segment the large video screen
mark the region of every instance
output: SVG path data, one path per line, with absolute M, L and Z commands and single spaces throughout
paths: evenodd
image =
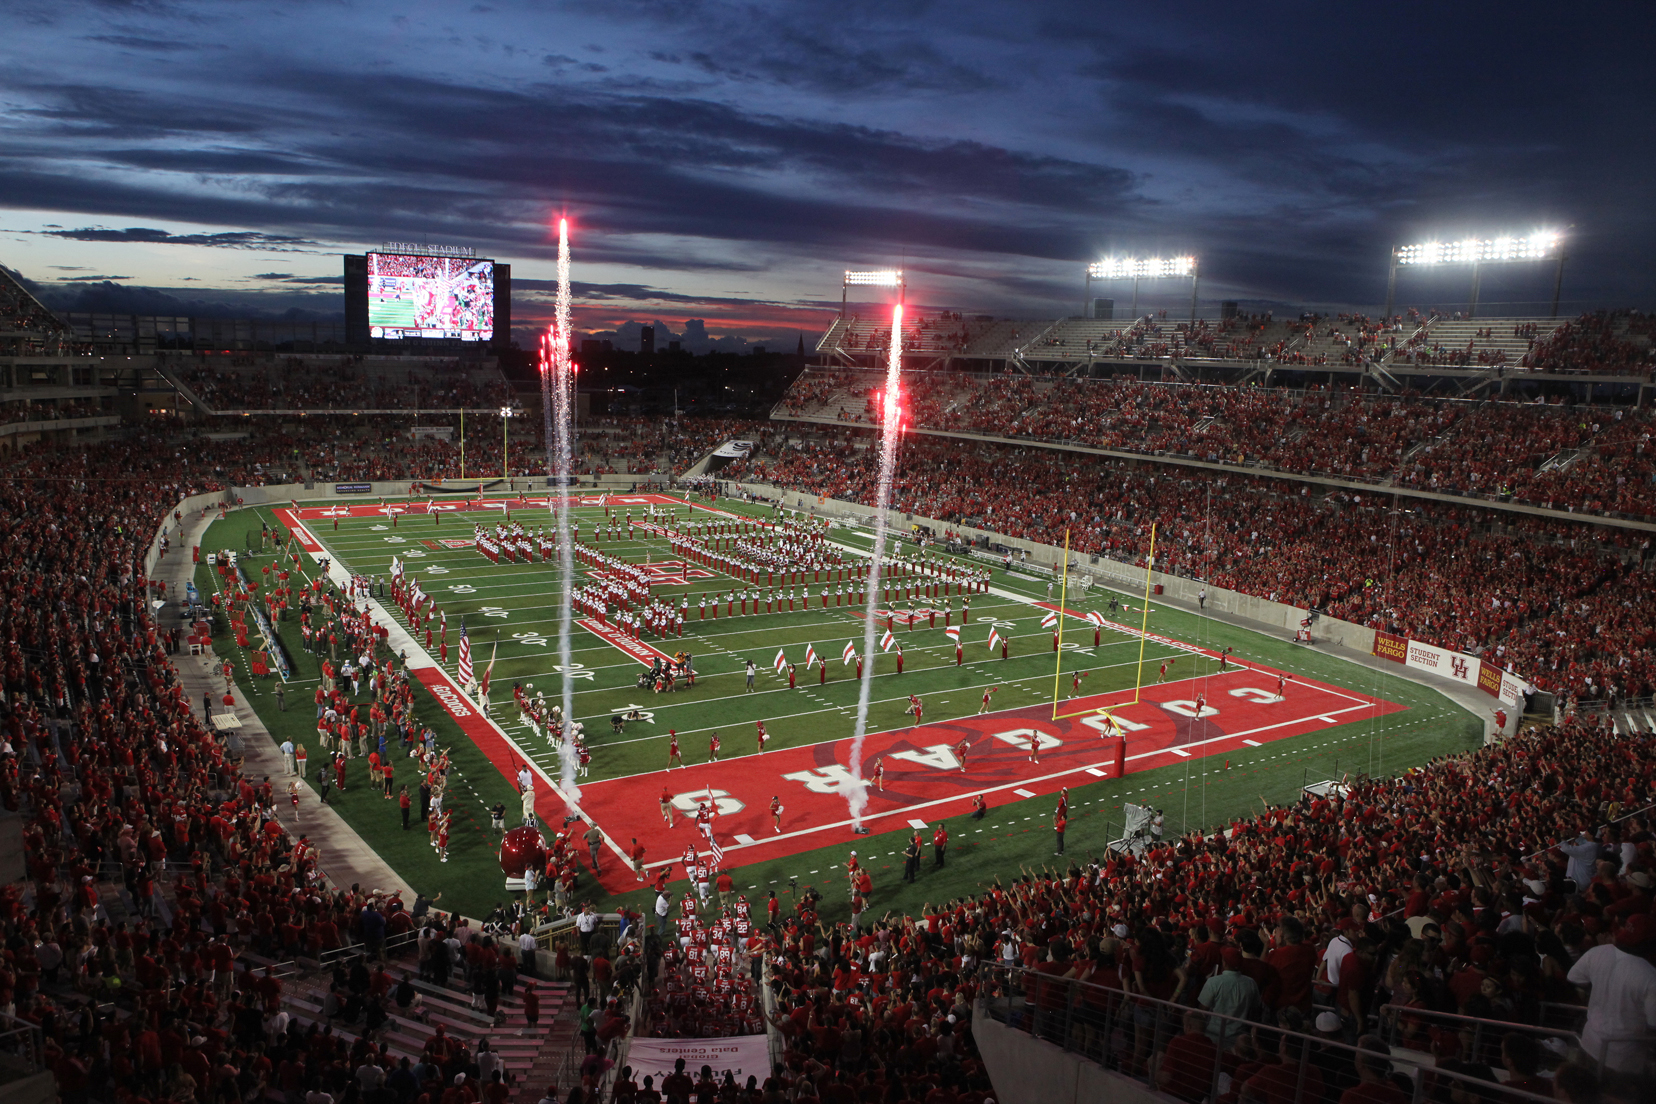
M 368 320 L 371 337 L 392 339 L 427 338 L 473 341 L 490 341 L 494 328 L 494 272 L 492 260 L 378 253 L 368 253 Z

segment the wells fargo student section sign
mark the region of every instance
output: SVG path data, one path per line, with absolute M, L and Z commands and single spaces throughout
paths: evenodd
M 1373 654 L 1413 669 L 1430 672 L 1477 688 L 1511 706 L 1517 706 L 1532 689 L 1521 677 L 1477 657 L 1383 632 L 1375 632 Z
M 730 1071 L 738 1085 L 744 1084 L 747 1076 L 754 1075 L 762 1080 L 770 1074 L 768 1038 L 765 1034 L 704 1039 L 690 1038 L 666 1039 L 636 1037 L 630 1044 L 626 1063 L 632 1067 L 634 1081 L 641 1084 L 645 1076 L 652 1076 L 658 1088 L 665 1077 L 673 1073 L 678 1059 L 683 1059 L 686 1072 L 694 1079 L 704 1065 L 710 1067 L 716 1080 L 722 1080 L 723 1072 Z

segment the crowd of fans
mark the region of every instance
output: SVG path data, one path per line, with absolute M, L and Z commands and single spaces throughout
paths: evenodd
M 1649 343 L 1649 318 L 1637 312 L 1600 312 L 1586 314 L 1565 324 L 1533 346 L 1522 362 L 1523 368 L 1545 372 L 1639 375 L 1647 378 L 1656 364 L 1656 348 Z M 1644 344 L 1632 342 L 1624 333 L 1647 336 Z
M 781 1081 L 825 1101 L 846 1085 L 845 1099 L 930 1099 L 934 1089 L 976 1101 L 987 1091 L 967 1033 L 973 998 L 1008 996 L 1000 965 L 1030 971 L 1010 987 L 1031 1012 L 1068 1012 L 1076 1048 L 1192 1102 L 1204 1100 L 1213 1070 L 1222 1070 L 1240 1101 L 1334 1102 L 1363 1079 L 1347 1051 L 1321 1050 L 1302 1083 L 1296 1053 L 1279 1055 L 1276 1027 L 1352 1044 L 1378 1030 L 1495 1093 L 1498 1067 L 1511 1087 L 1569 1099 L 1639 1100 L 1640 1073 L 1656 1030 L 1650 1006 L 1619 1007 L 1608 971 L 1638 967 L 1645 1001 L 1656 1001 L 1655 837 L 1644 814 L 1656 775 L 1652 734 L 1625 735 L 1575 722 L 1526 732 L 1494 747 L 1448 756 L 1393 778 L 1357 780 L 1344 795 L 1303 799 L 1213 831 L 1150 841 L 1142 853 L 1117 852 L 996 878 L 982 892 L 861 925 L 818 924 L 811 893 L 775 931 L 771 982 L 781 1005 L 774 1020 L 788 1042 Z M 1532 1036 L 1502 1033 L 1497 1024 L 1542 1025 L 1547 1004 L 1577 1004 L 1587 984 L 1593 987 L 1579 1054 L 1545 1077 L 1562 1056 L 1543 1053 Z M 1194 1060 L 1178 1042 L 1177 1005 L 1249 1020 L 1241 1028 L 1197 1017 L 1186 1026 L 1210 1042 Z M 873 915 L 878 897 L 849 870 L 848 893 Z M 1437 1012 L 1497 1021 L 1480 1038 Z M 1279 1057 L 1289 1073 L 1285 1084 L 1271 1083 Z
M 116 413 L 113 409 L 105 407 L 100 400 L 90 399 L 75 400 L 67 399 L 52 400 L 29 400 L 0 403 L 0 423 L 11 424 L 15 423 L 92 417 Z
M 512 400 L 510 385 L 496 372 L 484 382 L 474 378 L 480 371 L 464 365 L 458 360 L 417 369 L 398 362 L 380 362 L 361 356 L 298 357 L 275 354 L 175 358 L 172 366 L 187 387 L 213 410 L 274 409 L 315 410 L 387 409 L 496 409 Z
M 1448 493 L 1503 498 L 1561 509 L 1593 509 L 1652 516 L 1656 490 L 1648 458 L 1652 421 L 1649 409 L 1580 406 L 1565 403 L 1434 399 L 1411 393 L 1389 396 L 1342 391 L 1176 384 L 1002 375 L 984 378 L 944 373 L 913 373 L 905 379 L 905 422 L 914 427 L 1150 453 L 1171 453 L 1213 462 L 1249 463 L 1291 472 L 1400 483 Z M 783 403 L 786 414 L 833 408 L 835 394 L 866 393 L 864 421 L 878 422 L 874 395 L 883 382 L 876 374 L 835 371 L 831 374 L 806 373 Z M 1574 450 L 1583 448 L 1614 466 L 1608 486 L 1601 463 L 1572 463 Z

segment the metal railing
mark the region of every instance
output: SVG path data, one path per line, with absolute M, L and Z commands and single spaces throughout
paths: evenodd
M 1492 1087 L 1490 1082 L 1434 1066 L 1432 1057 L 1419 1051 L 1384 1052 L 1365 1050 L 1344 1042 L 1097 985 L 999 965 L 982 967 L 978 1013 L 1095 1063 L 1112 1072 L 1194 1104 L 1214 1100 L 1241 1087 L 1226 1067 L 1237 1068 L 1237 1059 L 1262 1063 L 1251 1076 L 1263 1079 L 1256 1094 L 1279 1104 L 1317 1104 L 1332 1090 L 1357 1084 L 1356 1062 L 1359 1056 L 1384 1079 L 1396 1070 L 1411 1082 L 1410 1104 L 1424 1104 L 1449 1082 L 1464 1082 L 1480 1097 Z M 1539 1104 L 1552 1098 L 1502 1086 L 1502 1097 L 1512 1101 Z
M 44 1069 L 41 1027 L 4 1013 L 0 1013 L 0 1055 L 8 1056 L 25 1066 L 27 1073 L 36 1073 Z
M 1574 1030 L 1483 1018 L 1422 1008 L 1388 1004 L 1378 1009 L 1379 1033 L 1392 1047 L 1407 1046 L 1407 1042 L 1399 1043 L 1399 1037 L 1412 1027 L 1424 1032 L 1434 1025 L 1449 1029 L 1462 1036 L 1462 1057 L 1494 1066 L 1501 1065 L 1502 1037 L 1511 1032 L 1555 1039 L 1562 1046 L 1548 1052 L 1560 1057 L 1571 1049 L 1580 1050 L 1582 1046 L 1579 1034 Z M 1470 1039 L 1463 1038 L 1469 1032 Z

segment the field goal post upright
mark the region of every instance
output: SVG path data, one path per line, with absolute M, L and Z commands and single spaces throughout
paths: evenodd
M 1067 614 L 1067 580 L 1070 550 L 1070 530 L 1066 528 L 1063 550 L 1059 608 L 1057 612 L 1057 647 L 1055 647 L 1055 664 L 1052 720 L 1058 720 L 1059 698 L 1061 690 L 1062 648 L 1062 640 Z
M 1156 542 L 1157 524 L 1152 522 L 1149 551 L 1145 571 L 1145 584 L 1141 617 L 1140 648 L 1135 677 L 1134 694 L 1132 700 L 1113 705 L 1079 710 L 1069 713 L 1059 713 L 1060 675 L 1055 671 L 1055 679 L 1052 721 L 1082 716 L 1103 716 L 1118 735 L 1121 729 L 1114 723 L 1113 712 L 1126 706 L 1136 704 L 1141 700 L 1144 658 L 1148 636 L 1148 613 L 1153 586 L 1152 579 Z M 1062 625 L 1066 614 L 1061 600 L 1059 616 L 1060 645 L 1058 662 L 1061 668 L 1062 648 Z M 1067 588 L 1068 546 L 1068 534 L 1066 531 L 1064 580 Z

